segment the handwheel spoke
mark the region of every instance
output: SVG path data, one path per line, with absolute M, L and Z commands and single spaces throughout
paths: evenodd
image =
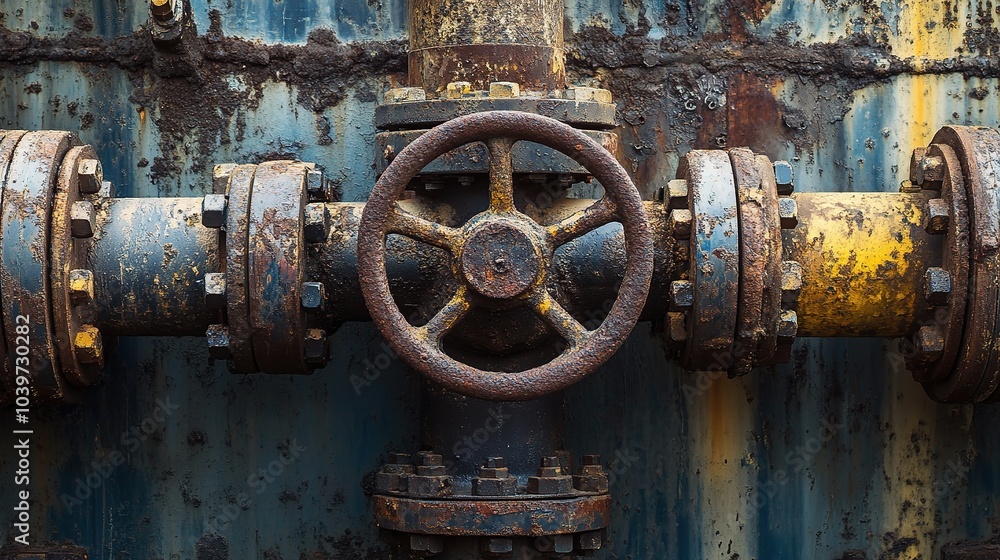
M 614 203 L 605 196 L 582 211 L 577 212 L 561 221 L 546 228 L 547 232 L 555 246 L 560 246 L 597 228 L 612 222 L 615 218 L 617 209 Z
M 490 210 L 497 212 L 510 212 L 514 210 L 513 180 L 513 168 L 511 151 L 514 141 L 508 138 L 491 138 L 485 142 L 489 151 L 490 165 Z
M 423 326 L 418 328 L 428 338 L 438 342 L 460 321 L 463 319 L 470 309 L 471 305 L 467 297 L 467 287 L 463 285 L 459 287 L 449 302 L 440 310 Z
M 419 217 L 405 210 L 396 203 L 388 221 L 387 232 L 406 236 L 431 245 L 445 249 L 452 250 L 455 246 L 458 235 L 455 229 Z
M 569 343 L 571 348 L 579 347 L 585 342 L 590 332 L 553 298 L 543 286 L 532 295 L 531 302 L 535 311 L 545 322 L 551 326 Z

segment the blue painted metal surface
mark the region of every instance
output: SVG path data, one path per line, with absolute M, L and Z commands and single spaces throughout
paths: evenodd
M 873 558 L 934 558 L 947 542 L 996 538 L 1000 533 L 1000 449 L 998 408 L 934 405 L 907 375 L 893 341 L 799 341 L 792 364 L 735 381 L 687 373 L 665 360 L 659 338 L 641 324 L 626 345 L 596 374 L 567 393 L 569 449 L 602 453 L 612 464 L 616 514 L 604 558 L 837 558 L 854 548 Z M 334 336 L 331 366 L 310 377 L 239 377 L 209 366 L 202 340 L 124 339 L 111 357 L 106 383 L 88 391 L 83 404 L 48 412 L 36 430 L 33 537 L 71 540 L 90 549 L 92 558 L 194 558 L 197 540 L 212 532 L 225 538 L 232 558 L 377 558 L 381 555 L 363 483 L 387 451 L 417 447 L 418 383 L 386 349 L 371 324 L 348 324 Z M 679 155 L 694 147 L 743 144 L 794 164 L 799 190 L 892 190 L 906 177 L 910 151 L 945 123 L 998 125 L 998 80 L 989 49 L 974 38 L 997 33 L 997 23 L 981 2 L 724 2 L 720 0 L 674 3 L 583 0 L 567 5 L 570 75 L 577 83 L 602 83 L 617 95 L 626 155 L 647 196 L 674 174 Z M 260 82 L 248 67 L 229 66 L 222 84 L 241 101 L 219 131 L 192 130 L 180 140 L 163 134 L 161 82 L 146 71 L 71 61 L 44 60 L 14 67 L 0 61 L 0 128 L 72 129 L 98 148 L 108 177 L 124 196 L 182 196 L 205 192 L 209 174 L 195 160 L 248 162 L 278 151 L 321 164 L 342 183 L 344 200 L 363 200 L 374 179 L 372 110 L 380 92 L 402 76 L 365 73 L 337 78 L 342 97 L 314 112 L 280 75 Z M 326 27 L 343 42 L 404 40 L 405 1 L 193 0 L 199 34 L 211 27 L 210 10 L 220 10 L 223 34 L 274 43 L 306 43 L 312 31 Z M 144 3 L 107 0 L 0 0 L 3 27 L 42 36 L 79 35 L 110 38 L 133 33 L 146 19 Z M 721 91 L 727 102 L 710 111 L 702 100 Z M 0 505 L 13 503 L 11 484 L 0 483 Z M 158 157 L 179 163 L 169 171 L 155 171 Z M 10 455 L 0 453 L 0 472 L 10 472 Z M 2 429 L 0 448 L 10 448 L 9 429 Z

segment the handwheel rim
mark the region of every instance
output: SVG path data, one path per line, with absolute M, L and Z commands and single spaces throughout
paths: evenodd
M 451 390 L 473 397 L 492 400 L 529 400 L 568 387 L 594 371 L 620 347 L 638 320 L 649 290 L 653 267 L 653 249 L 652 236 L 639 193 L 621 165 L 597 143 L 581 132 L 554 119 L 516 111 L 492 111 L 456 118 L 425 133 L 399 153 L 377 183 L 364 209 L 359 230 L 358 247 L 359 280 L 369 312 L 383 335 L 405 361 L 433 381 Z M 448 356 L 440 347 L 419 336 L 394 303 L 385 269 L 386 243 L 397 202 L 412 177 L 437 157 L 465 144 L 498 138 L 536 142 L 558 150 L 582 165 L 605 186 L 605 199 L 610 199 L 625 233 L 626 257 L 625 273 L 617 297 L 604 321 L 587 335 L 585 340 L 544 365 L 513 373 L 481 370 Z

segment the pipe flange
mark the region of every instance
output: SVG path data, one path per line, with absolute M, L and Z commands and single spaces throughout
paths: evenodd
M 2 235 L 4 249 L 0 254 L 0 285 L 4 287 L 3 308 L 3 324 L 9 355 L 7 384 L 19 373 L 27 373 L 31 380 L 31 393 L 35 399 L 53 402 L 71 402 L 79 399 L 79 391 L 61 376 L 50 302 L 49 278 L 50 274 L 49 250 L 52 203 L 61 161 L 70 148 L 79 144 L 79 140 L 67 131 L 26 132 L 17 140 L 10 157 L 5 180 L 3 184 Z M 99 340 L 91 338 L 83 362 L 101 354 Z M 10 150 L 8 140 L 20 133 L 9 133 L 4 142 Z
M 257 165 L 241 165 L 234 168 L 228 176 L 225 192 L 228 198 L 228 208 L 223 240 L 225 251 L 226 313 L 228 332 L 227 348 L 232 372 L 248 374 L 260 371 L 255 358 L 250 317 L 248 264 L 249 254 L 250 204 Z
M 62 161 L 56 186 L 52 211 L 50 268 L 51 302 L 61 374 L 76 386 L 88 386 L 100 381 L 104 363 L 103 350 L 105 342 L 95 324 L 97 313 L 94 277 L 93 272 L 87 268 L 87 252 L 91 244 L 91 237 L 80 237 L 74 234 L 87 227 L 78 222 L 97 202 L 103 181 L 102 167 L 93 146 L 88 145 L 72 147 Z
M 737 321 L 740 277 L 740 236 L 736 187 L 732 164 L 727 152 L 695 150 L 690 152 L 682 159 L 677 177 L 686 178 L 688 190 L 688 206 L 691 210 L 690 257 L 689 280 L 673 281 L 671 287 L 671 312 L 686 312 L 685 325 L 686 332 L 684 349 L 681 353 L 681 365 L 688 370 L 727 370 L 733 365 L 732 352 Z
M 957 358 L 949 376 L 941 381 L 924 385 L 930 397 L 942 402 L 981 402 L 991 397 L 1000 383 L 1000 318 L 997 311 L 1000 304 L 1000 204 L 1000 189 L 995 188 L 1000 171 L 1000 134 L 992 128 L 949 126 L 940 130 L 934 137 L 933 144 L 944 144 L 952 148 L 960 161 L 966 190 L 969 220 L 969 281 L 965 317 L 964 335 Z M 924 165 L 925 181 L 939 179 L 934 173 L 937 166 Z
M 305 270 L 303 221 L 307 197 L 307 177 L 309 169 L 305 163 L 287 161 L 271 161 L 258 165 L 254 176 L 249 216 L 248 275 L 249 313 L 254 356 L 258 367 L 263 373 L 311 373 L 315 367 L 306 361 L 307 333 L 306 316 L 301 303 Z

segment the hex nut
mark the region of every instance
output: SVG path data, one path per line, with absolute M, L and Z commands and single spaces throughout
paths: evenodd
M 88 201 L 77 201 L 72 204 L 70 212 L 71 229 L 71 233 L 74 238 L 90 238 L 94 236 L 96 215 L 95 208 L 92 202 Z
M 403 477 L 414 473 L 415 469 L 411 463 L 409 454 L 403 453 L 390 453 L 389 459 L 389 463 L 385 464 L 376 475 L 376 486 L 377 492 L 383 493 L 396 492 L 404 489 L 402 485 Z
M 573 552 L 573 543 L 574 539 L 572 534 L 560 534 L 558 535 L 550 535 L 537 537 L 535 541 L 535 547 L 539 552 L 543 552 L 561 554 L 568 554 Z
M 783 310 L 778 320 L 777 331 L 777 336 L 780 342 L 789 343 L 793 341 L 797 334 L 798 325 L 796 312 L 791 310 Z
M 74 349 L 78 361 L 84 364 L 100 364 L 103 360 L 103 344 L 101 334 L 98 328 L 92 325 L 82 325 L 80 329 L 76 334 L 74 338 Z
M 227 204 L 227 197 L 223 194 L 209 194 L 204 197 L 202 208 L 202 226 L 209 228 L 221 228 L 225 222 L 225 215 Z
M 797 213 L 797 204 L 795 200 L 791 198 L 779 198 L 779 209 L 780 225 L 782 229 L 792 229 L 796 228 L 798 224 Z
M 443 466 L 444 464 L 442 455 L 429 451 L 421 451 L 416 454 L 415 460 L 415 464 L 419 466 Z
M 797 303 L 803 284 L 803 270 L 800 264 L 795 261 L 783 261 L 781 264 L 781 299 L 782 303 L 791 304 Z
M 330 215 L 325 203 L 312 203 L 306 205 L 304 212 L 304 238 L 309 243 L 322 243 L 326 241 L 329 235 L 330 219 Z
M 409 552 L 425 554 L 440 554 L 443 550 L 443 539 L 441 536 L 420 534 L 409 534 L 408 539 Z
M 413 87 L 403 87 L 399 88 L 394 88 L 387 91 L 384 97 L 384 103 L 397 103 L 417 101 L 422 101 L 426 100 L 426 93 L 423 88 Z
M 482 537 L 480 546 L 482 554 L 491 555 L 509 555 L 513 553 L 513 542 L 511 538 L 501 537 Z
M 668 207 L 672 209 L 689 209 L 689 204 L 688 199 L 689 195 L 688 182 L 682 178 L 669 181 L 666 191 L 666 196 L 668 203 Z
M 100 160 L 88 158 L 80 161 L 78 165 L 79 192 L 82 194 L 94 194 L 100 191 L 103 180 L 103 169 Z
M 925 297 L 928 303 L 935 306 L 940 306 L 947 305 L 949 301 L 952 288 L 952 280 L 948 271 L 939 267 L 929 267 L 925 273 L 924 282 Z
M 447 99 L 458 99 L 471 96 L 474 94 L 471 82 L 460 81 L 458 82 L 452 82 L 447 84 L 445 94 Z
M 668 224 L 671 234 L 676 240 L 685 240 L 690 239 L 693 222 L 693 216 L 691 211 L 687 209 L 673 209 L 670 213 Z
M 571 492 L 573 487 L 573 481 L 572 476 L 564 475 L 560 464 L 559 457 L 546 457 L 541 460 L 541 466 L 538 470 L 536 476 L 529 477 L 527 490 L 529 494 L 539 494 L 548 495 L 565 494 Z
M 676 343 L 682 343 L 686 341 L 687 337 L 686 329 L 687 315 L 683 312 L 668 312 L 666 328 L 669 342 Z
M 693 305 L 694 289 L 692 282 L 685 280 L 677 280 L 670 283 L 670 303 L 671 309 L 680 310 L 690 309 Z
M 213 169 L 213 193 L 223 195 L 227 194 L 230 179 L 238 164 L 230 163 L 215 165 Z
M 517 494 L 517 479 L 513 477 L 508 476 L 501 478 L 473 477 L 472 481 L 472 490 L 474 495 L 481 496 L 512 496 Z
M 320 282 L 305 282 L 302 284 L 301 301 L 302 307 L 309 310 L 318 310 L 324 308 L 326 299 L 325 288 L 324 284 Z
M 575 87 L 567 89 L 566 96 L 567 99 L 573 99 L 579 102 L 592 102 L 605 103 L 609 104 L 613 102 L 612 92 L 604 88 L 581 87 Z
M 230 334 L 227 326 L 220 324 L 214 324 L 209 326 L 206 332 L 206 337 L 210 358 L 214 360 L 229 360 L 232 356 L 230 346 Z
M 934 235 L 941 235 L 947 233 L 950 225 L 950 209 L 946 201 L 940 198 L 933 198 L 928 201 L 928 216 L 926 228 L 927 233 Z
M 417 467 L 418 472 L 414 475 L 409 475 L 403 478 L 403 482 L 406 486 L 405 491 L 409 494 L 416 497 L 426 497 L 428 498 L 450 496 L 453 491 L 453 482 L 451 477 L 447 475 L 421 475 L 419 472 L 420 467 Z
M 936 190 L 940 188 L 940 184 L 943 179 L 944 171 L 944 161 L 942 157 L 938 156 L 929 156 L 925 155 L 919 162 L 917 169 L 917 184 L 926 189 Z
M 204 278 L 205 290 L 205 303 L 207 308 L 215 310 L 219 310 L 225 308 L 227 304 L 226 293 L 226 282 L 224 273 L 207 273 Z
M 912 150 L 909 172 L 909 182 L 914 185 L 919 185 L 919 175 L 920 177 L 919 169 L 922 161 L 926 156 L 928 148 L 924 147 L 919 147 Z
M 307 363 L 314 365 L 325 365 L 329 358 L 329 346 L 327 333 L 322 329 L 308 329 L 306 335 L 304 343 L 304 358 Z
M 93 301 L 94 295 L 94 279 L 92 271 L 84 269 L 74 269 L 69 272 L 69 294 L 72 304 L 78 306 L 88 304 Z
M 791 195 L 794 191 L 794 176 L 793 169 L 790 163 L 786 161 L 779 160 L 774 162 L 773 166 L 776 182 L 778 195 Z
M 520 96 L 520 91 L 519 84 L 515 82 L 491 82 L 489 88 L 489 96 L 492 98 L 516 98 Z
M 940 330 L 935 326 L 923 326 L 918 331 L 914 339 L 917 349 L 920 354 L 920 359 L 925 363 L 933 362 L 938 360 L 942 357 L 944 350 L 944 338 Z
M 595 530 L 578 533 L 576 536 L 576 540 L 577 548 L 584 551 L 596 550 L 600 550 L 603 544 L 604 536 L 602 530 Z

